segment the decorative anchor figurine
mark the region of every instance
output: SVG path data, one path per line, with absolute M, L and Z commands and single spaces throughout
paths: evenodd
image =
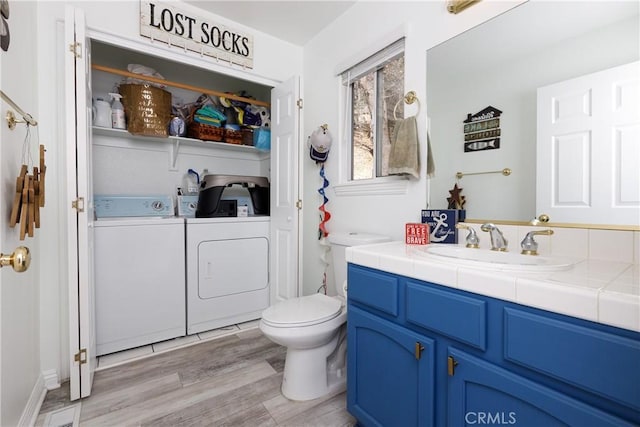
M 463 189 L 458 187 L 456 182 L 453 189 L 448 191 L 452 196 L 447 198 L 448 204 L 448 209 L 464 209 L 464 205 L 466 202 L 465 197 L 460 194 Z

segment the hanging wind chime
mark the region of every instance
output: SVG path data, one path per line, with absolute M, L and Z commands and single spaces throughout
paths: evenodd
M 330 183 L 326 177 L 324 164 L 328 157 L 329 150 L 332 142 L 332 137 L 328 130 L 328 125 L 324 124 L 317 129 L 309 136 L 308 141 L 311 159 L 320 165 L 319 174 L 322 182 L 318 192 L 322 199 L 319 207 L 320 215 L 318 230 L 318 237 L 319 243 L 322 249 L 321 260 L 324 266 L 323 278 L 321 287 L 317 291 L 323 290 L 326 295 L 327 288 L 326 279 L 326 271 L 329 264 L 328 256 L 329 244 L 325 241 L 329 234 L 325 224 L 330 220 L 331 216 L 330 212 L 325 208 L 329 200 L 327 196 L 326 191 Z

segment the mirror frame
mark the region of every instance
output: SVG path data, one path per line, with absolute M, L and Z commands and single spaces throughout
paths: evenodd
M 593 229 L 606 230 L 629 231 L 640 231 L 640 225 L 626 225 L 604 224 L 591 224 L 569 223 L 555 223 L 551 222 L 543 223 L 541 222 L 535 225 L 530 222 L 522 221 L 496 220 L 468 218 L 463 221 L 464 223 L 483 224 L 489 222 L 500 225 L 513 225 L 517 226 L 540 227 L 567 228 Z

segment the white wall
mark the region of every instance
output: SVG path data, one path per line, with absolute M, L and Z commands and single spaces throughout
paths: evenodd
M 179 8 L 225 23 L 238 29 L 251 32 L 254 36 L 254 69 L 244 70 L 201 59 L 197 55 L 156 43 L 152 45 L 149 40 L 139 36 L 139 0 L 118 1 L 38 2 L 38 78 L 40 107 L 38 112 L 41 119 L 40 132 L 49 140 L 48 161 L 50 166 L 47 177 L 49 194 L 46 216 L 47 220 L 43 230 L 43 250 L 46 254 L 40 276 L 42 297 L 41 318 L 42 337 L 41 356 L 41 369 L 45 372 L 56 371 L 58 381 L 69 377 L 69 344 L 67 292 L 65 215 L 70 208 L 63 203 L 66 192 L 65 169 L 71 166 L 64 163 L 65 147 L 64 112 L 62 108 L 63 92 L 63 78 L 62 57 L 69 52 L 63 45 L 62 35 L 65 4 L 73 4 L 84 11 L 90 32 L 97 37 L 106 38 L 123 37 L 128 45 L 139 45 L 146 53 L 174 60 L 188 61 L 193 65 L 269 85 L 286 79 L 293 75 L 302 73 L 302 49 L 236 23 L 206 13 L 182 3 Z M 30 28 L 32 21 L 23 21 L 21 25 Z
M 384 45 L 376 42 L 398 32 L 405 33 L 405 91 L 415 90 L 421 103 L 418 121 L 422 170 L 420 180 L 409 182 L 406 194 L 388 195 L 337 196 L 333 190 L 327 191 L 330 201 L 327 208 L 333 216 L 327 225 L 329 231 L 362 231 L 379 233 L 390 236 L 395 240 L 404 239 L 404 223 L 420 221 L 420 210 L 426 208 L 427 195 L 426 164 L 426 66 L 425 57 L 427 49 L 520 3 L 520 1 L 483 1 L 457 15 L 448 14 L 445 1 L 411 2 L 373 2 L 363 1 L 356 4 L 304 46 L 304 78 L 305 107 L 304 135 L 308 135 L 319 125 L 327 123 L 335 138 L 326 167 L 329 182 L 339 184 L 339 159 L 345 156 L 346 147 L 341 142 L 343 111 L 339 108 L 340 104 L 339 66 L 348 67 L 363 59 L 363 52 L 373 53 Z M 317 242 L 318 212 L 315 208 L 321 203 L 316 190 L 320 184 L 317 165 L 307 157 L 303 163 L 303 188 L 305 197 L 303 227 L 304 243 L 304 294 L 314 293 L 322 283 L 323 265 L 320 261 L 321 249 Z M 405 110 L 410 115 L 413 111 L 409 105 Z M 329 284 L 334 282 L 329 276 Z
M 13 131 L 8 129 L 4 116 L 6 111 L 13 108 L 2 101 L 0 131 L 0 153 L 2 177 L 2 197 L 0 201 L 0 211 L 2 216 L 1 251 L 10 254 L 19 245 L 27 246 L 32 252 L 32 261 L 30 268 L 25 273 L 16 273 L 9 266 L 0 270 L 2 284 L 0 288 L 1 296 L 0 367 L 0 426 L 10 426 L 31 420 L 25 410 L 38 383 L 40 373 L 39 302 L 38 275 L 46 257 L 39 247 L 43 229 L 36 229 L 33 237 L 26 237 L 24 241 L 19 241 L 19 225 L 8 229 L 7 224 L 15 191 L 16 180 L 22 164 L 22 150 L 27 128 L 21 123 Z M 11 39 L 8 52 L 0 51 L 0 88 L 27 112 L 38 118 L 38 104 L 36 78 L 36 31 L 32 24 L 36 17 L 36 2 L 10 2 L 10 17 L 8 21 Z M 37 146 L 37 129 L 32 128 L 31 149 L 36 167 L 39 162 Z

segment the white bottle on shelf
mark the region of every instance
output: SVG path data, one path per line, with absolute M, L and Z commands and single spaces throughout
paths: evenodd
M 112 127 L 116 129 L 126 129 L 125 115 L 123 106 L 120 100 L 123 97 L 119 94 L 115 93 L 110 93 L 111 98 L 112 96 L 113 102 L 111 108 L 112 123 Z

